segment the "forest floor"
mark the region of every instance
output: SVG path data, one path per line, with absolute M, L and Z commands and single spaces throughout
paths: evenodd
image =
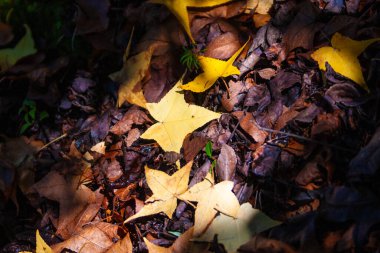
M 93 0 L 59 1 L 0 1 L 0 252 L 219 252 L 351 252 L 380 252 L 380 74 L 380 2 L 373 0 L 278 0 L 205 1 L 177 0 L 143 1 Z

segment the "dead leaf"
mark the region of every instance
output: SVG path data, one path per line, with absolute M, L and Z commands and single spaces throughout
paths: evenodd
M 256 13 L 263 14 L 267 14 L 273 4 L 273 0 L 248 0 L 247 2 L 247 6 L 246 8 L 251 11 L 253 11 Z
M 113 240 L 118 238 L 117 232 L 118 226 L 116 225 L 104 222 L 95 222 L 87 225 L 77 233 L 73 234 L 74 235 L 67 240 L 52 246 L 52 250 L 55 252 L 60 252 L 66 248 L 75 252 L 81 252 L 102 253 L 108 250 L 113 244 Z
M 149 2 L 158 4 L 162 4 L 164 5 L 171 11 L 181 24 L 185 30 L 192 42 L 192 43 L 196 44 L 191 33 L 190 26 L 187 9 L 189 7 L 195 7 L 199 8 L 212 7 L 217 5 L 221 5 L 228 2 L 230 2 L 233 0 L 210 0 L 206 1 L 188 0 L 150 0 Z
M 260 130 L 256 121 L 252 114 L 253 113 L 245 113 L 242 111 L 236 111 L 232 113 L 238 120 L 239 120 L 241 128 L 254 139 L 257 143 L 262 144 L 264 143 L 266 138 L 268 135 L 268 133 L 264 131 Z
M 133 251 L 133 246 L 130 237 L 129 233 L 121 240 L 120 240 L 110 248 L 108 249 L 107 253 L 132 253 Z
M 193 234 L 194 228 L 192 227 L 187 230 L 187 231 L 177 238 L 173 244 L 173 245 L 168 248 L 158 246 L 150 242 L 147 238 L 143 238 L 145 243 L 147 246 L 149 252 L 156 253 L 178 253 L 189 252 L 187 251 L 190 246 L 190 240 L 193 236 Z
M 207 227 L 214 218 L 218 211 L 219 211 L 225 214 L 237 218 L 238 212 L 240 206 L 238 200 L 232 191 L 234 184 L 232 181 L 223 181 L 217 184 L 214 184 L 214 180 L 210 173 L 208 174 L 205 179 L 201 182 L 194 185 L 186 192 L 179 197 L 179 198 L 187 201 L 191 201 L 198 202 L 195 213 L 194 236 L 198 236 L 204 232 Z
M 217 59 L 212 58 L 203 56 L 199 56 L 198 60 L 203 71 L 203 73 L 199 74 L 194 80 L 188 83 L 178 86 L 185 90 L 190 90 L 194 92 L 202 92 L 208 89 L 216 82 L 218 78 L 222 77 L 226 77 L 235 74 L 239 76 L 240 72 L 233 64 L 236 59 L 244 48 L 248 43 L 248 40 L 228 61 L 224 61 Z
M 281 223 L 271 219 L 258 209 L 252 208 L 251 203 L 244 203 L 240 207 L 236 218 L 221 214 L 215 218 L 203 235 L 197 238 L 194 238 L 195 241 L 201 241 L 212 242 L 214 238 L 214 234 L 218 236 L 218 242 L 223 244 L 228 253 L 236 252 L 240 245 L 247 242 L 252 236 L 279 224 Z
M 146 114 L 142 111 L 136 108 L 130 108 L 124 115 L 115 125 L 111 127 L 110 132 L 117 135 L 121 135 L 126 133 L 127 132 L 132 128 L 133 124 L 137 125 L 141 125 L 146 123 L 150 123 L 152 122 Z
M 334 71 L 352 80 L 368 91 L 368 88 L 364 79 L 361 68 L 360 63 L 357 57 L 369 46 L 374 43 L 380 40 L 380 38 L 366 40 L 360 41 L 356 41 L 344 36 L 339 33 L 335 33 L 331 41 L 332 47 L 323 47 L 315 51 L 311 56 L 314 60 L 318 62 L 319 68 L 324 71 L 326 71 L 326 62 L 334 69 Z
M 128 218 L 125 222 L 128 222 L 134 219 L 141 217 L 163 212 L 171 219 L 174 211 L 177 206 L 177 199 L 179 195 L 183 193 L 188 189 L 188 185 L 189 177 L 192 165 L 191 161 L 182 168 L 170 176 L 163 172 L 158 170 L 151 169 L 146 166 L 145 171 L 146 179 L 149 186 L 153 193 L 153 195 L 146 201 L 147 203 L 138 213 Z
M 124 63 L 123 68 L 119 71 L 110 76 L 113 80 L 121 83 L 118 93 L 118 105 L 119 107 L 126 101 L 132 104 L 135 104 L 141 107 L 146 108 L 146 100 L 143 93 L 141 89 L 139 91 L 137 86 L 144 78 L 149 68 L 151 59 L 153 52 L 153 48 L 149 47 L 148 49 L 138 54 L 131 57 Z
M 147 103 L 148 110 L 154 119 L 155 118 L 159 122 L 150 127 L 147 131 L 142 134 L 140 138 L 149 139 L 155 139 L 164 151 L 173 151 L 179 153 L 185 136 L 210 121 L 219 118 L 220 114 L 208 110 L 202 107 L 194 105 L 190 105 L 184 100 L 184 95 L 179 93 L 181 91 L 177 86 L 182 84 L 180 80 L 178 84 L 171 89 L 159 103 Z
M 4 46 L 11 42 L 12 41 L 14 37 L 12 29 L 12 28 L 13 27 L 8 24 L 1 22 L 0 23 L 0 46 Z
M 135 128 L 134 128 L 129 131 L 126 139 L 126 143 L 127 147 L 133 146 L 132 145 L 133 143 L 140 138 L 140 133 L 139 129 Z
M 35 46 L 30 28 L 26 25 L 24 25 L 26 31 L 24 36 L 22 37 L 14 48 L 9 48 L 1 49 L 0 52 L 0 69 L 2 73 L 14 65 L 17 61 L 26 56 L 33 54 L 37 52 Z
M 103 141 L 98 143 L 97 144 L 92 147 L 91 146 L 91 151 L 98 152 L 96 153 L 103 154 L 104 156 L 106 147 L 105 145 L 105 142 Z
M 65 239 L 69 238 L 74 234 L 81 230 L 83 225 L 91 221 L 98 211 L 104 197 L 99 191 L 93 192 L 85 186 L 80 184 L 80 176 L 66 177 L 54 170 L 50 172 L 42 179 L 32 186 L 32 190 L 40 194 L 39 195 L 58 202 L 60 203 L 58 225 L 56 233 Z
M 216 170 L 218 178 L 222 181 L 227 180 L 233 180 L 237 163 L 237 157 L 233 148 L 232 148 L 226 144 L 223 144 L 221 150 L 219 157 L 218 156 Z
M 108 12 L 110 4 L 108 0 L 78 0 L 77 3 L 79 6 L 77 14 L 75 18 L 76 26 L 76 33 L 80 35 L 104 31 L 108 26 L 109 21 Z
M 36 232 L 36 253 L 53 253 L 52 249 L 49 246 L 43 239 L 40 235 L 39 231 L 37 229 Z M 26 251 L 22 251 L 18 253 L 31 253 L 33 252 Z
M 231 112 L 235 106 L 241 102 L 245 98 L 245 94 L 251 86 L 251 84 L 247 82 L 238 81 L 236 82 L 230 81 L 228 90 L 229 94 L 225 93 L 223 94 L 221 103 L 226 110 L 226 111 Z

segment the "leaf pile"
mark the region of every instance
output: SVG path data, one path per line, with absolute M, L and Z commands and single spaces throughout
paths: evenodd
M 0 227 L 2 252 L 251 252 L 378 252 L 380 243 L 379 153 L 380 147 L 379 108 L 380 36 L 379 30 L 380 4 L 376 1 L 344 1 L 198 0 L 165 0 L 131 1 L 86 0 L 51 3 L 51 38 L 41 24 L 46 9 L 37 1 L 23 2 L 18 0 L 0 3 L 0 120 Z

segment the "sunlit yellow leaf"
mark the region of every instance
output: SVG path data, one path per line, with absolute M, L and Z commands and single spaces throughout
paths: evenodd
M 199 7 L 197 8 L 211 7 L 224 4 L 232 1 L 234 0 L 150 0 L 149 2 L 158 4 L 162 4 L 166 6 L 175 16 L 181 24 L 190 38 L 193 44 L 195 41 L 192 36 L 190 29 L 190 26 L 188 16 L 187 8 L 190 7 Z
M 26 56 L 36 53 L 35 45 L 33 40 L 31 31 L 28 25 L 23 26 L 25 27 L 26 32 L 25 34 L 20 40 L 14 48 L 10 48 L 2 49 L 0 51 L 0 67 L 1 71 L 5 71 L 14 65 L 17 61 Z
M 128 222 L 134 219 L 141 217 L 159 213 L 164 212 L 170 219 L 177 206 L 177 197 L 186 191 L 188 187 L 189 176 L 191 170 L 192 162 L 190 162 L 182 168 L 170 176 L 162 171 L 151 169 L 146 166 L 145 168 L 145 172 L 147 183 L 154 194 L 146 201 L 147 203 L 138 213 L 128 218 L 125 222 Z
M 193 201 L 198 202 L 195 213 L 194 236 L 198 236 L 204 232 L 207 227 L 214 218 L 218 211 L 232 217 L 237 217 L 240 206 L 238 200 L 232 191 L 234 184 L 232 181 L 223 181 L 217 184 L 214 184 L 214 180 L 210 173 L 206 178 L 201 182 L 193 186 L 186 192 L 180 196 L 180 200 L 181 199 L 188 201 Z
M 203 241 L 212 242 L 216 233 L 218 236 L 218 242 L 224 245 L 224 246 L 228 253 L 236 252 L 239 247 L 250 239 L 254 235 L 281 223 L 271 219 L 262 212 L 260 210 L 252 208 L 251 203 L 245 203 L 240 206 L 237 217 L 237 219 L 223 214 L 221 214 L 215 218 L 202 236 L 193 240 L 198 241 Z
M 248 41 L 227 61 L 224 61 L 208 57 L 200 56 L 198 58 L 201 67 L 204 72 L 199 75 L 192 81 L 179 87 L 185 90 L 190 90 L 194 92 L 202 92 L 208 89 L 215 83 L 218 78 L 222 77 L 226 77 L 235 74 L 239 76 L 240 72 L 237 67 L 233 66 L 233 63 L 244 48 L 247 45 Z
M 334 71 L 352 80 L 363 87 L 364 89 L 369 90 L 364 79 L 359 61 L 357 57 L 370 45 L 375 42 L 380 40 L 380 38 L 373 39 L 360 41 L 356 41 L 344 36 L 339 33 L 335 33 L 331 41 L 332 47 L 323 47 L 315 51 L 311 56 L 314 60 L 318 62 L 320 69 L 326 71 L 326 61 L 332 67 Z
M 52 249 L 50 248 L 42 238 L 38 230 L 36 230 L 36 253 L 53 253 Z M 22 253 L 30 253 L 32 252 L 24 251 L 19 252 Z
M 119 72 L 113 73 L 110 77 L 115 81 L 121 83 L 118 93 L 118 105 L 119 107 L 126 101 L 132 104 L 135 104 L 141 107 L 146 108 L 146 100 L 141 89 L 136 91 L 136 85 L 142 81 L 146 74 L 149 68 L 153 50 L 154 49 L 150 48 L 134 56 L 129 58 L 124 64 L 123 68 Z
M 202 107 L 201 106 L 191 105 L 186 102 L 183 94 L 179 93 L 181 90 L 176 86 L 180 86 L 182 81 L 180 80 L 161 100 L 159 103 L 147 103 L 147 108 L 153 118 L 159 121 L 141 135 L 141 138 L 148 139 L 155 139 L 164 151 L 173 151 L 180 153 L 183 141 L 187 134 L 202 126 L 211 120 L 219 118 L 221 114 L 213 112 Z

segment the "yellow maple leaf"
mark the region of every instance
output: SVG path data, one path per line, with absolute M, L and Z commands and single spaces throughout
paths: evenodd
M 187 230 L 187 231 L 177 238 L 173 244 L 171 246 L 167 248 L 158 246 L 150 242 L 147 238 L 143 238 L 145 243 L 147 246 L 149 253 L 179 253 L 188 252 L 189 244 L 193 234 L 193 227 L 192 227 Z
M 194 236 L 198 236 L 204 232 L 207 227 L 214 218 L 218 211 L 232 217 L 237 217 L 239 210 L 240 205 L 238 200 L 232 191 L 234 184 L 232 181 L 223 181 L 217 184 L 214 184 L 214 180 L 210 173 L 206 178 L 201 182 L 193 186 L 186 192 L 180 195 L 180 199 L 187 201 L 193 201 L 198 202 L 195 213 Z
M 37 229 L 36 232 L 36 253 L 53 253 L 52 249 L 49 246 L 43 239 L 40 235 L 39 231 Z M 19 253 L 30 253 L 32 252 L 26 251 L 22 251 Z
M 224 4 L 232 1 L 234 0 L 150 0 L 149 2 L 151 3 L 162 4 L 166 6 L 175 16 L 181 24 L 185 30 L 192 42 L 192 43 L 196 43 L 191 33 L 190 26 L 187 9 L 189 7 L 196 7 L 198 8 L 211 7 Z
M 380 38 L 366 40 L 360 41 L 356 41 L 344 36 L 339 33 L 335 33 L 331 41 L 332 47 L 323 47 L 315 51 L 311 56 L 314 60 L 318 62 L 320 69 L 326 71 L 326 62 L 330 64 L 334 71 L 352 80 L 363 87 L 364 89 L 368 90 L 367 86 L 362 73 L 360 63 L 357 57 L 370 45 L 375 42 L 380 40 Z
M 204 73 L 199 74 L 194 80 L 186 84 L 180 85 L 180 89 L 181 88 L 185 90 L 190 90 L 194 92 L 202 92 L 208 89 L 215 83 L 218 78 L 222 77 L 226 77 L 234 74 L 239 75 L 240 73 L 239 69 L 233 65 L 234 62 L 243 49 L 247 45 L 248 41 L 239 49 L 235 53 L 228 61 L 225 61 L 213 58 L 203 56 L 199 56 L 198 59 L 200 65 Z
M 159 103 L 147 103 L 147 108 L 153 118 L 159 121 L 141 135 L 141 138 L 148 139 L 155 139 L 164 151 L 173 151 L 179 153 L 185 136 L 213 119 L 217 119 L 222 115 L 214 112 L 200 106 L 191 105 L 186 102 L 183 94 L 179 93 L 181 90 L 177 87 L 182 81 L 180 80 L 161 100 Z
M 159 213 L 164 212 L 170 219 L 177 206 L 177 199 L 179 195 L 185 192 L 188 188 L 188 182 L 191 169 L 192 165 L 192 160 L 182 168 L 170 176 L 162 171 L 151 169 L 146 166 L 145 168 L 145 172 L 147 183 L 154 194 L 146 201 L 147 203 L 138 213 L 128 218 L 125 222 L 128 222 L 134 219 L 141 217 Z
M 0 50 L 0 67 L 1 71 L 5 71 L 14 65 L 17 61 L 26 56 L 36 53 L 35 45 L 32 36 L 31 30 L 28 25 L 24 25 L 26 32 L 24 36 L 22 37 L 14 48 L 8 48 Z
M 118 93 L 118 101 L 117 103 L 119 107 L 126 101 L 144 108 L 146 108 L 146 100 L 141 89 L 136 91 L 136 85 L 140 83 L 146 75 L 149 68 L 151 59 L 153 52 L 153 48 L 151 47 L 146 50 L 140 53 L 129 58 L 124 64 L 121 70 L 115 73 L 110 76 L 113 80 L 121 83 Z
M 218 242 L 224 245 L 228 253 L 229 252 L 237 252 L 237 250 L 241 245 L 245 243 L 254 235 L 281 223 L 271 219 L 258 209 L 253 208 L 250 203 L 245 203 L 240 206 L 237 217 L 236 219 L 223 214 L 221 214 L 215 218 L 202 236 L 194 239 L 194 241 L 201 241 L 212 242 L 216 233 L 218 236 Z

